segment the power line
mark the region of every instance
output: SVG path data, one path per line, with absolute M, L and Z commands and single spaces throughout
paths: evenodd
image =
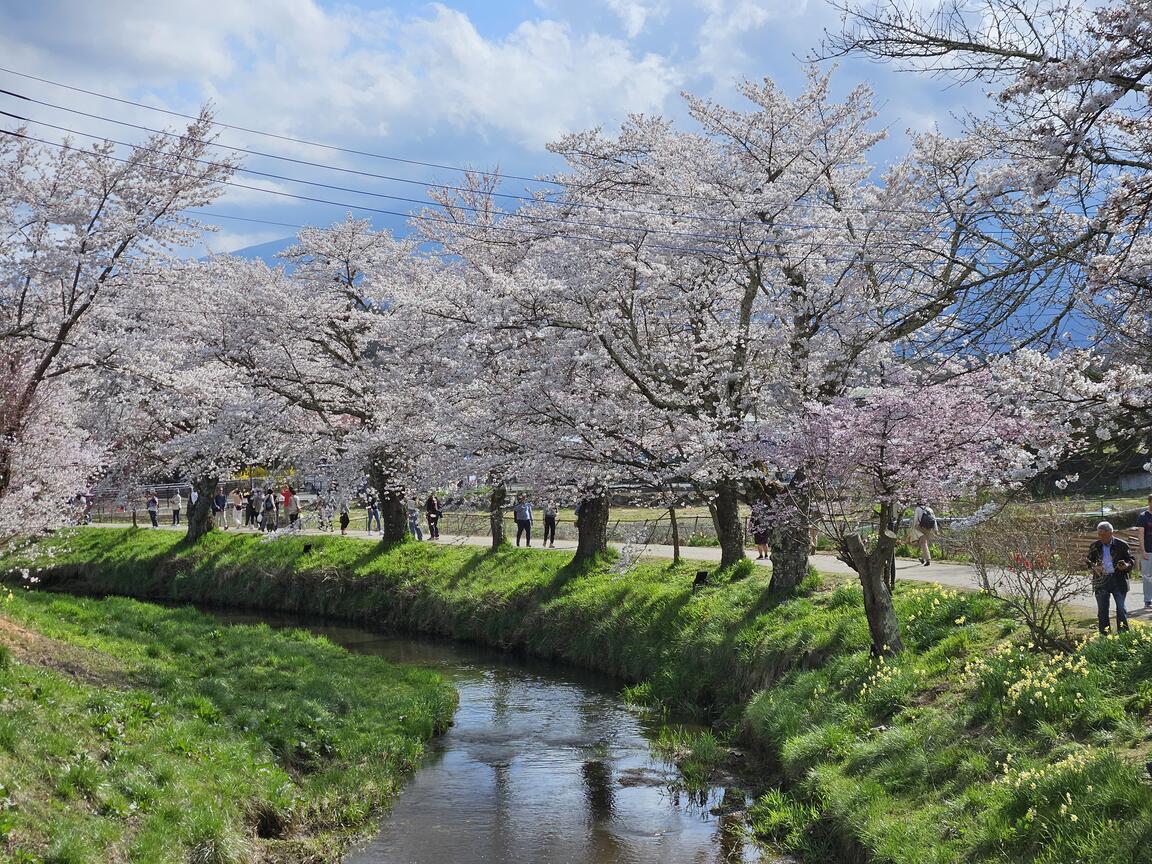
M 434 208 L 437 202 L 394 195 L 298 178 L 252 169 L 231 166 L 224 163 L 192 157 L 184 157 L 188 161 L 211 167 L 229 168 L 238 173 L 320 188 L 331 191 L 344 192 Z M 526 215 L 513 211 L 501 213 L 506 218 L 515 218 L 534 224 L 554 224 L 646 234 L 652 233 L 708 241 L 729 242 L 738 238 L 654 227 L 610 225 L 604 223 Z M 0 115 L 63 132 L 138 150 L 154 153 L 161 152 L 155 149 L 46 122 L 0 110 Z M 788 242 L 803 244 L 808 247 L 843 246 L 842 242 L 828 241 L 793 240 Z M 455 208 L 472 213 L 485 213 L 482 208 L 460 204 Z M 744 222 L 751 227 L 771 228 L 784 226 Z
M 219 185 L 320 204 L 340 207 L 352 211 L 392 216 L 450 226 L 461 229 L 476 228 L 483 231 L 493 231 L 519 235 L 537 239 L 560 239 L 588 241 L 605 245 L 624 245 L 622 241 L 611 238 L 567 233 L 542 236 L 538 232 L 504 225 L 471 226 L 446 218 L 385 209 L 297 194 L 280 190 L 262 188 L 229 180 L 218 180 Z M 722 255 L 726 250 L 719 248 L 699 248 L 644 242 L 646 248 L 711 256 Z M 859 256 L 845 259 L 823 258 L 824 263 L 891 265 L 906 267 L 908 262 L 896 259 L 870 259 Z M 0 133 L 73 152 L 88 152 L 80 148 L 1 128 Z M 809 248 L 844 245 L 833 242 L 817 244 L 802 240 L 780 240 L 786 246 L 797 246 Z M 151 170 L 173 176 L 192 177 L 196 175 L 152 166 Z M 741 238 L 710 237 L 696 234 L 695 239 L 708 239 L 724 241 L 736 241 Z M 940 250 L 923 250 L 944 260 L 952 260 Z M 125 164 L 132 160 L 107 154 L 106 158 Z M 216 166 L 222 164 L 189 158 L 189 161 Z M 587 227 L 606 227 L 610 230 L 619 230 L 614 226 L 605 226 L 586 222 Z M 156 152 L 148 148 L 136 148 L 149 152 Z
M 206 146 L 289 163 L 368 178 L 419 186 L 423 188 L 465 193 L 473 191 L 467 187 L 416 180 L 291 157 L 247 148 L 204 141 Z M 567 200 L 562 202 L 543 199 L 536 196 L 493 191 L 489 193 L 492 197 L 536 204 L 634 215 L 663 217 L 669 215 L 657 211 Z M 49 102 L 1 88 L 0 94 L 56 110 L 153 134 L 183 140 L 187 135 L 142 125 Z M 765 227 L 763 221 L 677 212 L 675 218 L 693 221 Z M 141 146 L 52 124 L 0 110 L 3 115 L 91 138 L 109 140 L 123 146 Z M 945 226 L 939 229 L 889 226 L 867 226 L 870 232 L 937 235 L 948 230 Z M 812 229 L 845 230 L 845 226 L 832 226 L 813 223 L 799 224 L 776 221 L 771 227 L 803 230 Z M 296 181 L 343 191 L 350 191 L 409 202 L 413 199 L 298 180 Z M 921 215 L 922 211 L 891 208 L 850 208 L 841 208 L 851 212 L 883 212 Z M 1006 236 L 1011 232 L 984 231 L 987 236 Z M 422 204 L 434 206 L 436 202 L 417 201 Z M 262 173 L 247 169 L 239 169 L 251 173 Z M 272 177 L 280 177 L 274 174 L 263 174 Z
M 344 147 L 212 120 L 211 126 L 263 136 L 277 140 L 370 158 L 497 179 L 508 179 L 559 187 L 586 190 L 588 184 L 567 180 L 551 180 L 468 168 L 407 158 Z M 0 66 L 1 72 L 83 94 L 192 121 L 199 121 L 200 117 L 86 89 Z M 756 202 L 734 200 L 699 194 L 649 190 L 646 194 L 674 200 L 688 200 L 729 205 L 740 204 L 755 206 Z M 910 211 L 894 208 L 863 208 L 845 207 L 841 209 L 857 212 L 890 212 L 905 213 Z M 16 95 L 29 101 L 36 100 Z
M 580 185 L 562 181 L 543 180 L 536 178 L 477 170 L 349 148 L 241 126 L 213 120 L 212 125 L 221 128 L 248 133 L 283 141 L 338 152 L 399 163 L 460 173 L 473 173 L 481 176 L 496 177 L 557 186 L 573 186 Z M 119 103 L 193 121 L 201 119 L 196 116 L 86 89 L 0 66 L 0 71 L 60 88 Z

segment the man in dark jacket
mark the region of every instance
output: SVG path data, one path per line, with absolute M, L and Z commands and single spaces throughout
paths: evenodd
M 1098 607 L 1098 626 L 1101 634 L 1107 633 L 1109 628 L 1109 598 L 1115 599 L 1117 625 L 1118 632 L 1129 630 L 1125 602 L 1125 598 L 1128 591 L 1128 573 L 1132 570 L 1134 562 L 1126 542 L 1114 536 L 1113 526 L 1108 522 L 1099 522 L 1098 527 L 1098 540 L 1091 545 L 1087 558 L 1092 574 L 1092 583 Z

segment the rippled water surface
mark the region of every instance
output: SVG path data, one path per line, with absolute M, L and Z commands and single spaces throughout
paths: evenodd
M 430 743 L 425 763 L 405 787 L 378 835 L 347 856 L 345 864 L 468 864 L 472 862 L 555 862 L 559 864 L 608 864 L 612 862 L 746 862 L 762 860 L 755 847 L 745 840 L 742 817 L 744 793 L 717 787 L 695 797 L 675 792 L 676 768 L 652 754 L 642 721 L 619 700 L 619 683 L 566 667 L 530 661 L 458 644 L 389 637 L 354 628 L 307 625 L 313 630 L 355 651 L 383 656 L 388 660 L 438 669 L 459 690 L 460 704 L 451 729 Z M 265 617 L 228 615 L 229 620 L 289 623 Z

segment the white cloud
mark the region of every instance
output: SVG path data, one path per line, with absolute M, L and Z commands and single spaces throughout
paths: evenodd
M 667 5 L 661 0 L 604 0 L 606 5 L 620 20 L 629 38 L 636 38 L 644 29 L 646 24 L 650 18 L 660 18 L 667 14 L 668 10 Z
M 488 139 L 510 138 L 518 145 L 540 150 L 547 141 L 567 131 L 621 118 L 628 111 L 658 111 L 678 89 L 680 78 L 664 59 L 654 54 L 636 55 L 625 41 L 591 33 L 579 34 L 555 20 L 525 21 L 501 38 L 482 35 L 466 14 L 435 3 L 421 16 L 407 18 L 345 7 L 327 11 L 311 0 L 171 0 L 147 5 L 129 0 L 62 0 L 54 11 L 26 9 L 0 34 L 0 57 L 20 57 L 22 66 L 56 79 L 85 82 L 92 88 L 134 93 L 146 87 L 158 98 L 187 110 L 205 97 L 215 100 L 221 120 L 305 137 L 362 141 L 417 140 L 451 130 Z M 653 3 L 618 3 L 639 27 Z
M 789 37 L 777 31 L 788 29 L 787 24 L 804 17 L 805 29 L 812 34 L 812 41 L 795 45 L 791 50 L 802 55 L 815 46 L 821 31 L 811 25 L 808 0 L 696 0 L 698 7 L 706 13 L 698 38 L 698 64 L 714 81 L 719 88 L 729 87 L 734 80 L 744 77 L 760 78 L 764 73 L 756 72 L 749 75 L 748 68 L 778 63 L 782 47 L 788 50 Z M 750 49 L 754 47 L 759 52 L 771 51 L 773 56 L 752 56 Z M 750 37 L 754 37 L 754 45 L 749 45 Z M 794 60 L 788 56 L 787 61 L 794 64 Z

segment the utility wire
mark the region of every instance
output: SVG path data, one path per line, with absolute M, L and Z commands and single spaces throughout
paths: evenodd
M 546 179 L 467 168 L 344 147 L 212 120 L 211 125 L 220 128 L 243 132 L 301 145 L 316 147 L 326 150 L 405 164 L 497 179 L 508 179 L 558 187 L 586 190 L 588 184 L 570 180 Z M 71 91 L 196 122 L 200 117 L 63 83 L 58 81 L 0 66 L 1 72 Z M 748 206 L 756 206 L 757 202 L 743 201 L 699 194 L 661 191 L 648 191 L 643 193 L 670 199 L 687 200 L 728 205 L 741 204 Z M 861 212 L 880 212 L 881 208 L 848 208 L 843 209 Z M 892 207 L 891 212 L 907 212 Z
M 729 236 L 717 235 L 655 227 L 616 225 L 572 219 L 559 219 L 547 216 L 524 215 L 516 211 L 506 211 L 499 214 L 505 218 L 518 219 L 530 224 L 547 225 L 561 225 L 629 232 L 643 235 L 658 234 L 706 241 L 727 242 L 743 239 Z M 331 184 L 246 168 L 194 157 L 184 157 L 187 161 L 211 167 L 230 168 L 236 173 L 294 183 L 332 191 L 343 192 L 428 207 L 437 207 L 436 202 Z M 63 132 L 150 153 L 161 153 L 157 149 L 122 141 L 0 110 L 0 115 Z M 828 246 L 843 247 L 843 241 L 814 241 L 803 239 L 777 240 L 814 248 Z M 471 205 L 457 204 L 455 208 L 465 212 L 483 213 L 490 212 Z M 789 227 L 778 224 L 769 225 L 752 222 L 744 222 L 748 227 L 769 229 Z M 821 227 L 831 230 L 848 231 L 847 225 L 836 230 L 829 226 L 805 226 L 799 230 L 806 230 L 810 227 Z
M 393 216 L 418 221 L 447 225 L 464 230 L 494 231 L 537 239 L 560 239 L 588 241 L 607 246 L 625 245 L 623 241 L 609 237 L 564 233 L 549 234 L 543 237 L 536 231 L 504 225 L 470 225 L 446 218 L 360 205 L 254 186 L 229 180 L 214 181 L 223 186 L 257 192 L 285 198 L 344 208 L 351 211 Z M 676 252 L 714 256 L 724 254 L 727 250 L 720 248 L 701 248 L 644 242 L 646 248 Z M 848 258 L 823 258 L 824 263 L 891 265 L 906 267 L 907 263 L 897 259 L 871 259 L 859 256 Z M 69 151 L 84 153 L 89 151 L 71 145 L 40 138 L 12 130 L 0 129 L 0 133 Z M 818 244 L 799 240 L 779 240 L 784 246 L 799 246 L 806 249 L 813 248 Z M 151 170 L 169 175 L 192 178 L 196 175 L 152 166 Z M 713 237 L 698 235 L 694 239 L 710 239 L 725 242 L 739 242 L 742 238 Z M 922 250 L 945 260 L 952 260 L 941 250 Z M 125 164 L 132 160 L 107 154 L 106 158 Z M 620 230 L 615 226 L 605 226 L 586 223 L 589 227 L 605 227 L 609 230 Z M 204 160 L 188 159 L 208 165 L 221 165 Z M 830 245 L 840 247 L 843 243 L 821 243 L 820 246 Z
M 669 214 L 658 211 L 568 200 L 558 201 L 545 199 L 538 196 L 493 191 L 489 194 L 493 197 L 530 203 L 633 215 L 666 217 L 673 214 L 677 219 L 694 221 L 763 226 L 763 221 L 686 213 Z M 422 188 L 464 193 L 474 191 L 467 187 L 416 180 L 323 163 L 241 147 L 204 141 L 208 147 L 362 177 L 418 186 Z M 142 125 L 49 102 L 1 88 L 0 94 L 52 109 L 153 134 L 181 140 L 188 136 L 179 133 Z M 889 226 L 867 226 L 864 230 L 874 232 L 936 235 L 949 230 L 946 226 L 939 229 Z M 95 139 L 111 140 L 124 146 L 140 146 L 70 129 L 8 112 L 0 111 L 7 116 Z M 931 214 L 909 209 L 844 207 L 840 209 L 852 212 L 886 212 L 927 216 Z M 830 226 L 813 223 L 797 224 L 776 221 L 772 226 L 782 228 L 843 230 L 844 226 Z M 989 236 L 1006 236 L 1013 232 L 984 231 Z M 404 201 L 413 200 L 394 196 L 382 196 Z M 342 187 L 334 186 L 329 188 L 351 191 Z M 422 202 L 429 206 L 436 206 L 435 202 Z

